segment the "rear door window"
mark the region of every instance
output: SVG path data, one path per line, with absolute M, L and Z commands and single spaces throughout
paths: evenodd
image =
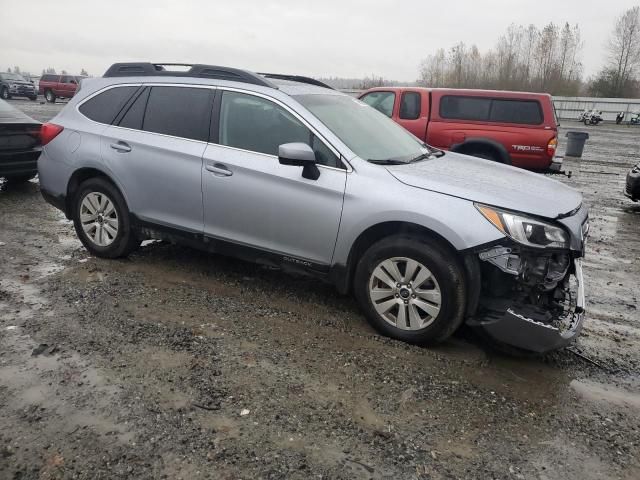
M 133 129 L 141 129 L 142 127 L 148 97 L 150 89 L 148 86 L 133 102 L 119 122 L 117 126 Z
M 146 131 L 179 137 L 203 141 L 207 141 L 209 132 L 212 107 L 213 89 L 169 86 L 152 87 L 148 99 L 142 129 Z
M 489 120 L 495 122 L 537 125 L 541 124 L 543 120 L 542 111 L 539 102 L 535 101 L 512 100 L 502 99 L 494 99 L 492 102 L 491 112 Z
M 421 112 L 421 97 L 420 93 L 416 92 L 403 92 L 401 98 L 399 116 L 400 119 L 412 120 L 419 119 Z
M 137 86 L 124 86 L 111 88 L 91 98 L 87 101 L 80 105 L 79 110 L 83 115 L 96 122 L 109 124 L 113 121 L 127 101 L 138 88 Z
M 395 101 L 395 93 L 387 91 L 376 91 L 367 94 L 361 98 L 362 101 L 371 106 L 382 113 L 388 117 L 391 117 L 393 113 L 393 109 Z

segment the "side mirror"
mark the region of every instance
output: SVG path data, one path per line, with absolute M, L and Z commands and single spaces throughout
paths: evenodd
M 315 154 L 311 147 L 304 143 L 287 143 L 279 146 L 278 151 L 278 155 L 279 163 L 283 165 L 295 166 L 299 166 L 303 167 L 302 177 L 312 180 L 317 180 L 321 174 L 317 167 Z

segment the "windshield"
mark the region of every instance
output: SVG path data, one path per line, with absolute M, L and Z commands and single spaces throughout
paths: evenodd
M 352 97 L 339 95 L 325 95 L 307 94 L 294 97 L 321 121 L 345 144 L 356 154 L 363 159 L 374 162 L 390 162 L 407 163 L 429 154 L 429 149 L 415 137 L 380 112 L 357 99 Z
M 12 73 L 2 73 L 1 75 L 3 79 L 8 80 L 22 81 L 26 81 L 21 75 Z

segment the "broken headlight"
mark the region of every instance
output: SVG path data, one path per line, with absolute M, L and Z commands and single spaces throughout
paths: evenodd
M 540 247 L 555 248 L 569 248 L 569 237 L 565 230 L 560 227 L 553 224 L 541 221 L 537 219 L 487 206 L 476 204 L 475 206 L 483 216 L 504 234 L 519 243 L 528 246 L 540 248 Z

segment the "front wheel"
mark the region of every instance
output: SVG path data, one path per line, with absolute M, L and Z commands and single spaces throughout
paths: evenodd
M 463 272 L 453 251 L 430 239 L 400 235 L 386 238 L 372 245 L 361 258 L 357 266 L 354 282 L 354 293 L 370 324 L 384 335 L 410 343 L 421 344 L 431 344 L 443 341 L 451 335 L 463 322 L 466 293 Z
M 81 184 L 74 199 L 73 214 L 74 226 L 77 234 L 85 247 L 94 255 L 105 258 L 116 258 L 126 256 L 139 246 L 139 241 L 132 229 L 128 208 L 124 199 L 115 186 L 102 178 L 92 178 Z
M 37 96 L 33 95 L 35 96 L 31 96 L 28 98 L 32 101 L 36 101 L 37 100 Z
M 2 87 L 0 90 L 0 98 L 2 98 L 4 100 L 10 99 L 11 97 L 11 96 L 7 87 Z
M 44 95 L 47 102 L 52 103 L 54 103 L 56 99 L 56 97 L 52 91 L 50 90 L 46 90 Z

